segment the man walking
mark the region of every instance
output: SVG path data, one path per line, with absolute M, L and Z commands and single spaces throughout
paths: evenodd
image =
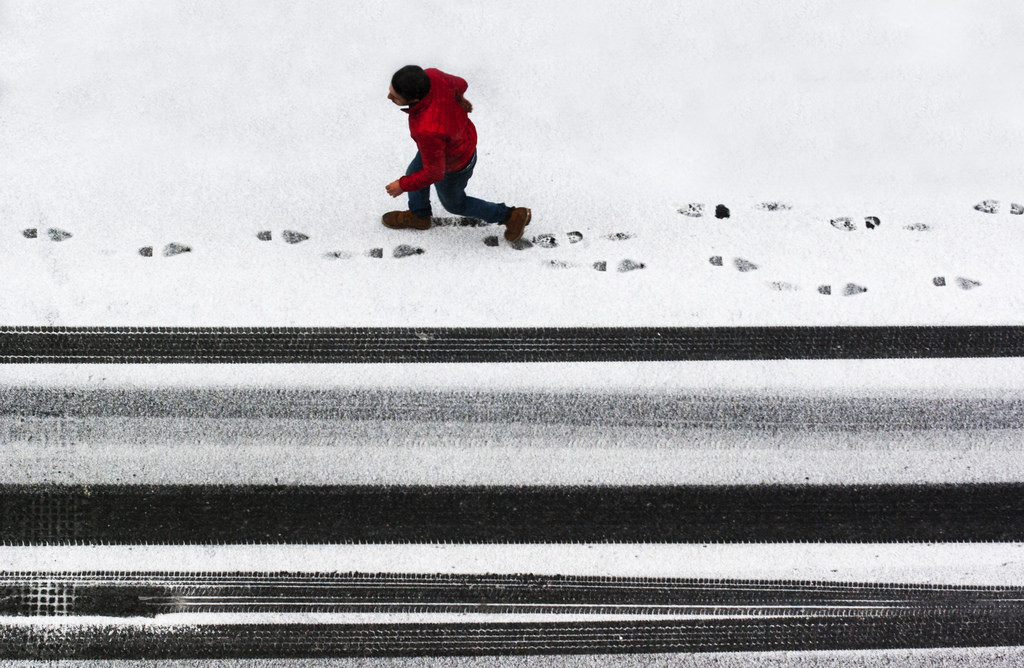
M 468 117 L 473 108 L 471 103 L 462 96 L 469 86 L 465 80 L 433 68 L 424 70 L 414 64 L 399 69 L 392 78 L 388 99 L 408 112 L 410 133 L 417 145 L 418 151 L 404 176 L 386 186 L 386 192 L 394 198 L 408 192 L 409 210 L 387 212 L 382 219 L 383 225 L 395 229 L 429 229 L 431 215 L 430 186 L 434 185 L 442 206 L 453 214 L 480 219 L 488 223 L 505 225 L 504 238 L 511 242 L 519 240 L 532 215 L 529 208 L 512 207 L 467 196 L 465 190 L 477 162 L 476 146 L 477 138 L 475 127 Z

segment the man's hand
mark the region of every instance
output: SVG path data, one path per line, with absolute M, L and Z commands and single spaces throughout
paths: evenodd
M 386 190 L 388 194 L 394 198 L 400 196 L 404 192 L 401 187 L 398 179 L 386 186 Z
M 467 100 L 460 95 L 457 99 L 458 104 L 468 113 L 472 112 L 473 108 L 472 104 Z

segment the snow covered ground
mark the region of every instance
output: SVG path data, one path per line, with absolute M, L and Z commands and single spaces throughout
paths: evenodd
M 0 22 L 0 325 L 441 326 L 1020 324 L 1024 294 L 1020 268 L 1024 220 L 1011 206 L 1024 203 L 1024 90 L 1017 82 L 1024 63 L 1024 6 L 1013 0 L 823 3 L 723 0 L 566 3 L 522 2 L 139 1 L 1 0 Z M 697 391 L 898 396 L 913 393 L 1019 396 L 1020 361 L 866 362 L 491 367 L 359 368 L 0 367 L 0 387 L 302 386 L 411 388 L 614 389 L 656 393 Z M 467 78 L 481 156 L 469 193 L 534 209 L 528 238 L 551 234 L 557 246 L 523 249 L 485 243 L 500 229 L 443 225 L 424 232 L 386 230 L 379 215 L 406 204 L 384 194 L 415 153 L 404 117 L 385 97 L 391 73 L 408 62 L 437 67 Z M 862 481 L 1020 480 L 1019 438 L 1004 433 L 1001 440 L 945 444 L 942 454 L 907 445 L 864 452 L 821 446 L 795 453 L 769 442 L 752 469 L 749 450 L 673 452 L 637 446 L 631 453 L 643 482 L 834 481 L 848 470 Z M 1020 545 L 824 547 L 672 546 L 637 557 L 601 553 L 592 567 L 729 575 L 1021 583 Z M 371 449 L 349 466 L 323 466 L 327 451 L 300 461 L 279 452 L 232 451 L 204 473 L 209 479 L 250 474 L 265 463 L 281 466 L 293 482 L 495 482 L 496 461 L 515 482 L 639 482 L 623 472 L 623 454 L 534 449 L 532 465 L 507 441 L 505 451 Z M 162 457 L 157 441 L 123 449 L 124 433 L 101 453 L 61 436 L 5 457 L 5 481 L 92 481 L 137 475 L 154 482 L 199 454 L 185 450 Z M 516 553 L 417 554 L 414 546 L 392 557 L 405 569 L 455 564 L 470 570 L 519 567 Z M 95 547 L 95 558 L 68 550 L 30 552 L 0 549 L 4 568 L 75 568 L 126 557 Z M 336 548 L 311 556 L 313 567 L 381 568 L 380 554 Z M 549 552 L 537 548 L 523 564 L 570 567 L 592 548 Z M 203 567 L 239 558 L 224 546 L 187 556 Z M 183 556 L 159 551 L 139 560 L 156 569 Z M 983 199 L 1001 202 L 996 214 L 974 209 Z M 425 252 L 394 258 L 402 244 Z M 164 257 L 173 242 L 191 251 Z M 309 237 L 287 244 L 285 230 Z M 703 203 L 701 218 L 681 213 Z
M 4 267 L 0 322 L 10 325 L 496 325 L 977 324 L 1019 322 L 1024 293 L 1015 261 L 1024 218 L 1011 214 L 1011 204 L 1024 202 L 1024 93 L 1015 82 L 1024 51 L 1013 31 L 1024 13 L 1017 2 L 866 2 L 851 6 L 739 2 L 602 2 L 553 8 L 548 2 L 430 3 L 144 2 L 113 6 L 81 1 L 7 0 L 0 15 L 0 183 L 0 266 Z M 383 229 L 379 215 L 406 202 L 386 196 L 384 185 L 403 173 L 414 152 L 403 115 L 385 97 L 391 72 L 412 61 L 467 77 L 480 139 L 480 160 L 470 193 L 534 209 L 528 238 L 551 233 L 559 247 L 518 250 L 483 243 L 499 229 L 440 227 L 421 233 Z M 1001 201 L 999 214 L 983 214 L 972 207 L 986 198 Z M 405 243 L 425 252 L 398 260 L 391 252 Z M 677 213 L 691 203 L 705 204 L 701 219 Z M 166 258 L 161 251 L 171 242 L 192 251 Z M 295 245 L 282 240 L 285 229 L 310 237 Z M 844 216 L 859 228 L 846 232 L 829 224 Z M 792 210 L 760 211 L 763 202 L 785 202 Z M 644 264 L 644 269 L 617 272 L 623 260 Z M 58 243 L 48 237 L 50 228 L 73 234 Z M 728 220 L 713 217 L 718 203 L 730 208 Z M 958 287 L 958 277 L 982 284 L 972 290 Z M 882 221 L 873 231 L 863 225 L 869 215 Z M 848 284 L 869 289 L 844 297 Z M 737 258 L 758 266 L 739 272 Z

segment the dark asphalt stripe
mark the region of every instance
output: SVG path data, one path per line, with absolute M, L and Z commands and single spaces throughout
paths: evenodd
M 772 327 L 474 328 L 253 328 L 9 327 L 0 327 L 0 363 L 319 363 L 561 362 L 628 361 L 1013 357 L 1024 356 L 1024 326 Z
M 817 430 L 872 432 L 905 429 L 923 430 L 1024 429 L 1024 397 L 786 396 L 684 391 L 649 393 L 461 391 L 411 391 L 403 390 L 260 388 L 123 388 L 111 389 L 11 386 L 0 394 L 0 416 L 47 418 L 230 419 L 240 418 L 265 420 L 268 435 L 275 429 L 274 419 L 365 421 L 380 422 L 383 431 L 388 421 L 441 422 L 605 426 L 688 429 Z M 115 421 L 103 432 L 95 421 L 89 424 L 98 439 L 129 439 L 146 430 L 141 422 L 121 435 L 122 423 Z M 32 428 L 18 421 L 10 433 L 28 432 Z M 68 430 L 70 423 L 60 422 L 60 429 Z
M 1017 615 L 935 615 L 921 614 L 885 618 L 725 619 L 670 621 L 486 624 L 427 624 L 333 625 L 293 624 L 162 626 L 117 625 L 48 627 L 33 625 L 0 627 L 0 655 L 8 659 L 186 659 L 426 656 L 646 653 L 673 652 L 872 649 L 1007 646 L 1024 644 L 1024 625 Z
M 0 541 L 6 544 L 108 543 L 112 544 L 379 543 L 551 543 L 574 542 L 643 543 L 678 542 L 987 542 L 1024 541 L 1024 483 L 1005 484 L 836 486 L 807 485 L 638 487 L 459 487 L 151 486 L 5 486 L 0 489 Z
M 387 614 L 421 612 L 512 614 L 754 615 L 801 617 L 871 617 L 913 614 L 1024 614 L 1024 587 L 994 587 L 793 581 L 520 575 L 234 573 L 230 574 L 96 572 L 92 573 L 0 573 L 0 614 L 22 616 L 154 616 L 165 613 L 218 612 L 350 612 Z

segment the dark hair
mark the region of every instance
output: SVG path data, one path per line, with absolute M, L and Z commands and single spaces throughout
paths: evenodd
M 398 95 L 408 101 L 422 100 L 430 91 L 431 86 L 429 77 L 421 67 L 414 65 L 408 65 L 398 70 L 392 77 L 391 86 Z

